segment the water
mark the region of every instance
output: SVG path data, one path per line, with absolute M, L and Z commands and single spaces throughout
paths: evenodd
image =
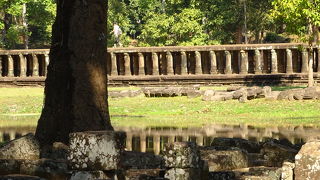
M 145 128 L 135 127 L 115 127 L 115 130 L 120 131 L 124 131 L 127 133 L 126 146 L 126 150 L 144 152 L 151 152 L 157 154 L 161 153 L 164 145 L 169 142 L 184 141 L 191 141 L 196 143 L 201 146 L 206 146 L 210 145 L 213 139 L 217 137 L 238 138 L 246 139 L 257 142 L 261 142 L 268 138 L 279 139 L 286 139 L 295 144 L 299 144 L 305 142 L 311 138 L 320 138 L 320 128 L 305 126 L 293 126 L 283 127 L 279 126 L 269 127 L 254 127 L 246 125 L 209 125 L 199 128 L 186 128 L 164 127 L 149 127 Z M 12 127 L 0 128 L 0 141 L 8 141 L 26 134 L 35 131 L 35 127 L 29 126 L 23 127 Z

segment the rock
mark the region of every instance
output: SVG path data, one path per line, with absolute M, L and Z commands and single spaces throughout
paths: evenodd
M 52 146 L 46 146 L 42 147 L 41 153 L 41 157 L 55 160 L 67 160 L 67 156 L 69 151 L 69 147 L 66 145 L 60 142 L 54 142 Z
M 265 97 L 267 101 L 268 100 L 278 100 L 278 97 L 280 93 L 280 91 L 272 91 L 270 94 Z
M 7 143 L 3 146 L 0 149 L 0 159 L 24 159 L 35 160 L 40 158 L 40 147 L 38 142 L 35 138 L 33 134 L 28 134 L 26 135 L 11 141 Z
M 315 87 L 311 87 L 305 88 L 305 93 L 304 91 L 303 99 L 314 99 L 312 100 L 320 99 L 320 87 L 314 86 Z
M 294 171 L 295 179 L 300 180 L 312 180 L 319 179 L 320 175 L 320 141 L 318 140 L 308 141 L 305 145 L 304 144 L 298 154 L 295 157 L 295 166 Z
M 189 98 L 193 98 L 200 97 L 203 93 L 203 91 L 199 90 L 194 90 L 196 91 L 191 91 L 187 92 L 187 97 Z
M 200 153 L 201 151 L 201 159 L 207 161 L 209 169 L 210 172 L 215 171 L 223 171 L 249 167 L 248 166 L 248 156 L 247 152 L 242 150 L 238 148 L 231 148 L 219 147 L 221 148 L 213 147 L 203 147 L 205 148 L 201 148 Z
M 164 168 L 164 158 L 160 156 L 156 155 L 155 155 L 152 153 L 135 152 L 131 151 L 127 151 L 123 153 L 122 153 L 121 157 L 120 166 L 124 169 L 159 169 Z
M 245 96 L 247 98 L 248 93 L 246 89 L 244 88 L 242 88 L 238 90 L 233 92 L 233 99 L 238 99 L 243 96 Z
M 165 173 L 165 170 L 161 169 L 132 169 L 125 171 L 124 175 L 124 179 L 129 180 L 158 180 L 165 179 L 161 177 L 163 177 Z
M 234 179 L 245 180 L 279 180 L 281 177 L 281 168 L 271 167 L 265 167 L 261 166 L 263 167 L 253 167 L 242 169 L 235 170 L 236 178 Z
M 236 91 L 242 89 L 240 88 L 244 88 L 240 86 L 229 86 L 228 88 L 227 86 L 227 91 L 230 92 Z
M 58 161 L 45 159 L 42 159 L 38 160 L 25 160 L 21 161 L 20 169 L 20 173 L 22 174 L 33 175 L 41 177 L 48 179 L 63 179 L 67 178 L 68 170 L 68 166 L 66 161 Z
M 21 162 L 17 160 L 11 159 L 0 159 L 0 175 L 15 174 L 19 174 L 20 172 L 20 166 Z
M 70 180 L 92 180 L 101 179 L 105 180 L 109 179 L 111 180 L 111 178 L 107 177 L 107 175 L 102 171 L 73 171 L 71 176 Z
M 120 161 L 120 155 L 124 148 L 125 132 L 105 131 L 95 131 L 91 132 L 86 132 L 70 133 L 70 151 L 68 157 L 69 162 L 72 170 L 105 170 L 109 170 L 118 169 L 118 165 Z
M 294 171 L 293 171 L 295 167 L 295 164 L 290 162 L 284 162 L 282 168 L 281 176 L 281 180 L 294 180 Z
M 209 172 L 209 180 L 236 180 L 236 177 L 234 172 L 230 171 L 221 171 L 219 172 Z
M 199 168 L 200 166 L 200 153 L 198 148 L 196 144 L 192 142 L 173 142 L 175 143 L 170 143 L 166 144 L 163 151 L 163 155 L 165 162 L 165 166 L 168 168 Z
M 261 153 L 266 161 L 267 165 L 266 163 L 267 166 L 276 167 L 282 167 L 282 163 L 285 161 L 294 162 L 294 158 L 298 151 L 290 147 L 272 142 L 267 142 L 262 145 Z
M 249 153 L 259 153 L 261 148 L 259 144 L 254 142 L 243 139 L 237 138 L 223 138 L 217 137 L 219 138 L 214 138 L 210 146 L 230 147 L 236 147 L 240 149 L 246 150 Z
M 174 168 L 167 170 L 165 175 L 164 177 L 169 180 L 192 180 L 201 179 L 201 171 L 200 169 L 190 168 Z
M 215 91 L 213 90 L 206 90 L 204 93 L 202 100 L 205 101 L 211 101 L 212 97 L 215 95 Z
M 46 179 L 35 176 L 19 175 L 8 175 L 6 176 L 0 176 L 0 180 L 46 180 Z

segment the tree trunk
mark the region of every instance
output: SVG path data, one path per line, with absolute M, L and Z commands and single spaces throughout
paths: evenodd
M 22 12 L 22 16 L 23 32 L 24 32 L 23 37 L 24 49 L 29 49 L 28 43 L 29 44 L 28 28 L 27 20 L 26 15 L 26 3 L 23 4 Z
M 68 136 L 70 132 L 76 132 L 92 130 L 113 130 L 110 120 L 108 109 L 107 96 L 107 72 L 106 61 L 107 57 L 106 53 L 106 29 L 107 1 L 103 0 L 57 0 L 57 13 L 56 20 L 53 26 L 53 31 L 52 42 L 50 52 L 50 63 L 48 67 L 48 75 L 46 79 L 44 107 L 36 130 L 36 136 L 42 145 L 48 145 L 58 141 L 68 144 Z

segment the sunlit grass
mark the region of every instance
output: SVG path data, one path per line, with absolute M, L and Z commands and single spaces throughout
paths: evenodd
M 243 123 L 255 126 L 272 126 L 277 125 L 281 126 L 294 125 L 301 125 L 320 126 L 320 101 L 269 101 L 262 99 L 251 100 L 246 103 L 240 103 L 235 100 L 220 102 L 209 102 L 203 101 L 199 98 L 190 99 L 186 97 L 158 98 L 148 98 L 141 96 L 130 98 L 125 98 L 109 99 L 109 108 L 113 125 L 118 126 L 136 126 L 140 127 L 147 126 L 159 126 L 196 127 L 208 124 L 241 124 Z M 19 126 L 35 126 L 40 115 L 43 101 L 43 88 L 0 88 L 0 127 Z

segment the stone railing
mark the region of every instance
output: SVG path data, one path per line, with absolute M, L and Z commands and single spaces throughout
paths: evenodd
M 251 74 L 308 73 L 308 46 L 304 44 L 297 44 L 290 43 L 286 44 L 264 44 L 232 45 L 201 46 L 185 47 L 147 47 L 125 48 L 108 48 L 108 56 L 106 60 L 108 64 L 107 71 L 110 76 L 144 76 L 149 75 L 153 76 L 166 75 L 170 76 L 177 75 L 210 75 L 223 74 L 227 75 L 236 74 Z M 46 68 L 49 62 L 49 50 L 45 49 L 37 50 L 0 50 L 0 77 L 33 77 L 46 76 Z M 320 48 L 318 47 L 312 50 L 314 54 L 314 72 L 320 72 Z

